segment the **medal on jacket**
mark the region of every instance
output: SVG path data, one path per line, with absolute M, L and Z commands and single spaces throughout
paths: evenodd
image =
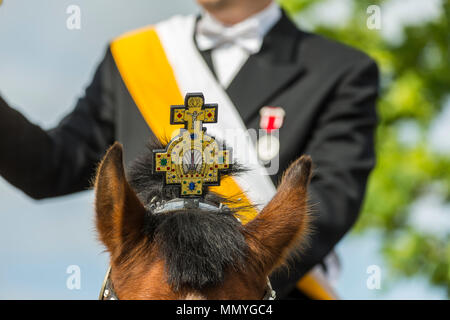
M 260 137 L 258 141 L 257 147 L 259 159 L 263 161 L 268 161 L 274 158 L 278 155 L 280 148 L 278 129 L 280 129 L 283 123 L 285 112 L 281 107 L 277 107 L 265 106 L 260 111 L 260 132 Z

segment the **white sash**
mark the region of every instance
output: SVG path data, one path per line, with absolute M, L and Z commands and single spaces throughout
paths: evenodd
M 275 194 L 276 188 L 269 177 L 265 168 L 259 164 L 256 151 L 246 127 L 237 110 L 224 90 L 215 78 L 196 47 L 193 39 L 195 24 L 195 16 L 177 16 L 156 25 L 156 30 L 166 54 L 168 60 L 173 70 L 180 90 L 183 96 L 189 92 L 203 92 L 205 97 L 205 103 L 218 103 L 218 123 L 208 127 L 207 133 L 226 141 L 227 145 L 233 147 L 233 158 L 239 163 L 250 169 L 245 173 L 234 178 L 237 183 L 246 194 L 252 203 L 261 210 Z

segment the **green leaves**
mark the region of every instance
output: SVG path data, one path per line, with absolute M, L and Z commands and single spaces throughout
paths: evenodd
M 316 2 L 318 2 L 314 0 L 282 0 L 278 1 L 283 8 L 289 13 L 293 14 L 300 11 L 304 10 Z
M 442 1 L 440 16 L 432 21 L 422 21 L 404 28 L 404 36 L 400 43 L 390 43 L 382 37 L 379 30 L 370 30 L 366 27 L 367 7 L 374 4 L 382 5 L 390 1 L 360 1 L 352 0 L 353 13 L 347 21 L 334 29 L 325 24 L 316 26 L 315 32 L 363 50 L 376 60 L 382 73 L 381 85 L 382 89 L 377 108 L 380 119 L 380 123 L 376 133 L 377 165 L 370 178 L 361 216 L 354 230 L 360 233 L 373 228 L 380 230 L 383 235 L 383 254 L 389 266 L 392 277 L 402 278 L 420 275 L 426 277 L 432 285 L 446 288 L 450 298 L 450 230 L 443 234 L 435 234 L 429 231 L 419 230 L 411 224 L 412 206 L 429 192 L 438 192 L 444 201 L 450 202 L 450 153 L 436 152 L 430 148 L 429 135 L 434 122 L 439 116 L 450 93 L 450 1 Z M 279 1 L 292 16 L 325 1 L 292 0 Z M 401 128 L 406 121 L 417 131 L 412 142 L 405 144 Z

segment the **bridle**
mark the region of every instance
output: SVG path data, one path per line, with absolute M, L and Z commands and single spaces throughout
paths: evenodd
M 111 266 L 109 266 L 103 282 L 102 285 L 99 296 L 99 300 L 119 300 L 114 290 L 110 276 L 111 270 Z
M 119 300 L 115 291 L 114 288 L 113 284 L 111 280 L 111 267 L 109 267 L 106 274 L 100 291 L 99 300 Z M 267 279 L 267 284 L 264 295 L 262 299 L 263 300 L 275 300 L 276 298 L 276 293 L 274 289 L 272 287 L 269 279 Z

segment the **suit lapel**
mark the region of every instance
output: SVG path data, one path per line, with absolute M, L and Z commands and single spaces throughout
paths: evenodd
M 263 45 L 259 53 L 251 56 L 249 58 L 238 73 L 226 91 L 232 101 L 240 113 L 243 120 L 246 123 L 257 114 L 260 108 L 303 73 L 304 67 L 298 59 L 296 50 L 302 34 L 283 12 L 282 16 L 278 22 L 269 32 L 264 39 Z
M 204 51 L 200 51 L 200 53 L 202 56 L 204 60 L 213 74 L 214 78 L 218 81 L 218 78 L 216 73 L 215 70 L 212 59 L 212 50 L 206 50 Z

